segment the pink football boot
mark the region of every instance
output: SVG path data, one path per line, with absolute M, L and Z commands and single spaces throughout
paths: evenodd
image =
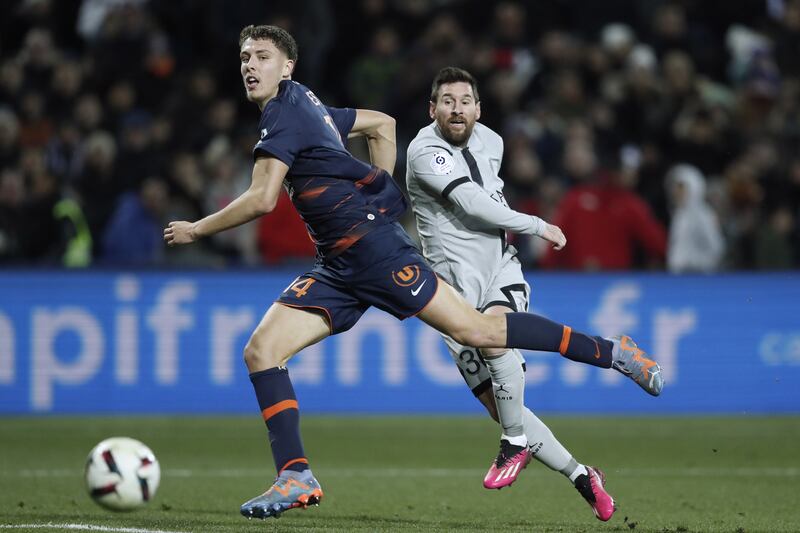
M 605 481 L 605 477 L 602 471 L 593 467 L 586 466 L 589 475 L 582 475 L 577 478 L 575 484 L 576 488 L 590 505 L 596 517 L 602 521 L 608 521 L 612 516 L 616 510 L 616 506 L 614 500 L 608 492 L 604 489 Z
M 521 472 L 531 460 L 530 452 L 527 446 L 517 446 L 510 444 L 508 440 L 502 439 L 500 446 L 500 452 L 487 473 L 483 482 L 484 487 L 488 489 L 500 489 L 513 483 Z

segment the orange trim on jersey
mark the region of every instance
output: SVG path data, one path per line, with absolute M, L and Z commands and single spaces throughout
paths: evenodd
M 337 255 L 341 253 L 345 250 L 350 247 L 358 241 L 364 235 L 349 235 L 341 238 L 337 240 L 331 248 L 331 253 Z
M 349 194 L 346 196 L 331 209 L 331 211 L 334 211 L 338 209 L 342 205 L 353 197 L 353 194 Z
M 293 459 L 289 461 L 284 465 L 283 466 L 278 473 L 279 474 L 285 470 L 285 469 L 294 464 L 301 463 L 308 464 L 308 460 L 305 458 L 296 458 L 298 459 Z
M 262 410 L 262 416 L 265 421 L 267 421 L 274 416 L 285 410 L 290 409 L 294 409 L 298 410 L 298 401 L 289 399 L 287 400 L 281 401 L 269 407 Z
M 317 198 L 329 188 L 328 186 L 322 186 L 313 188 L 302 191 L 296 194 L 296 198 L 299 200 L 309 200 Z
M 328 309 L 320 306 L 306 305 L 302 305 L 292 304 L 280 301 L 276 301 L 276 303 L 292 308 L 301 310 L 314 309 L 322 310 L 330 331 L 330 335 L 333 335 L 333 327 L 332 318 Z
M 360 180 L 356 181 L 355 184 L 356 188 L 359 189 L 366 185 L 371 183 L 376 177 L 378 173 L 377 167 L 373 167 L 372 171 L 365 177 Z
M 559 348 L 559 352 L 561 355 L 565 355 L 570 341 L 571 335 L 571 328 L 568 326 L 563 326 L 562 339 Z
M 370 231 L 363 228 L 357 229 L 365 222 L 358 222 L 348 229 L 345 236 L 338 239 L 331 247 L 328 257 L 334 257 L 340 254 L 357 242 Z

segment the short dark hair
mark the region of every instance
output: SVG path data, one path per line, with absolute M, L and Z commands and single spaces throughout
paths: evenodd
M 279 27 L 270 25 L 249 25 L 242 29 L 239 39 L 239 48 L 249 38 L 256 40 L 269 40 L 273 42 L 276 47 L 285 54 L 288 59 L 296 62 L 298 57 L 298 50 L 296 42 L 289 32 Z
M 441 85 L 459 82 L 469 83 L 472 88 L 474 97 L 476 102 L 480 101 L 476 79 L 467 71 L 457 67 L 443 67 L 437 74 L 432 84 L 430 101 L 436 103 L 438 98 Z

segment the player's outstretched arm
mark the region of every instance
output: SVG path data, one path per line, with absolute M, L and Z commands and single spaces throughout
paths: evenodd
M 429 146 L 422 149 L 410 148 L 408 160 L 412 178 L 417 180 L 431 194 L 441 197 L 459 208 L 468 215 L 488 225 L 517 233 L 535 235 L 548 241 L 559 251 L 566 245 L 566 238 L 559 227 L 548 223 L 541 218 L 516 211 L 489 196 L 487 192 L 468 177 L 454 171 L 455 166 L 450 152 L 443 152 L 439 146 Z
M 164 239 L 168 245 L 187 244 L 209 235 L 243 224 L 272 211 L 276 204 L 283 181 L 289 169 L 287 165 L 275 157 L 261 157 L 256 160 L 253 169 L 251 187 L 246 191 L 222 209 L 196 222 L 180 221 L 171 221 L 164 230 Z
M 396 122 L 394 118 L 379 111 L 361 109 L 357 109 L 355 122 L 348 136 L 349 137 L 366 136 L 372 164 L 387 171 L 392 175 L 396 160 Z
M 561 250 L 565 246 L 567 241 L 565 236 L 560 227 L 545 222 L 545 227 L 542 234 L 540 237 L 550 242 L 555 250 Z

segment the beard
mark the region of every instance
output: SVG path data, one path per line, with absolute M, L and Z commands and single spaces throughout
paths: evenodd
M 451 144 L 455 146 L 461 146 L 467 142 L 474 128 L 475 122 L 468 122 L 464 121 L 464 130 L 454 130 L 449 122 L 441 123 L 439 124 L 439 128 L 444 138 Z

